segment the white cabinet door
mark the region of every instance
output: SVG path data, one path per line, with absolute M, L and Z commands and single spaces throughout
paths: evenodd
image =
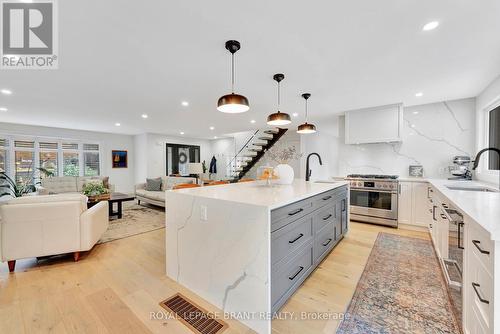
M 412 197 L 413 193 L 412 188 L 412 182 L 408 182 L 400 181 L 399 184 L 398 210 L 398 224 L 412 224 L 412 204 L 413 200 Z
M 423 226 L 427 227 L 431 219 L 431 214 L 429 213 L 428 196 L 428 183 L 418 182 L 413 183 L 412 192 L 413 204 L 412 206 L 413 210 L 412 214 L 413 218 L 413 222 L 412 223 L 419 226 Z

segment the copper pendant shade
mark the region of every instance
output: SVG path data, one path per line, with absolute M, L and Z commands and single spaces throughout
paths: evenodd
M 241 113 L 245 112 L 249 110 L 249 103 L 248 99 L 244 96 L 239 94 L 234 94 L 234 55 L 241 47 L 239 42 L 234 40 L 230 40 L 226 42 L 225 47 L 231 54 L 231 66 L 232 64 L 231 73 L 231 93 L 223 96 L 219 98 L 217 105 L 217 109 L 221 112 L 228 113 Z
M 280 126 L 287 125 L 291 123 L 291 118 L 289 114 L 280 112 L 280 82 L 285 78 L 284 74 L 274 74 L 273 78 L 278 84 L 278 111 L 275 113 L 270 114 L 267 118 L 267 124 L 269 125 L 276 126 Z
M 315 125 L 307 123 L 308 113 L 307 102 L 311 94 L 307 93 L 305 93 L 301 95 L 305 100 L 305 108 L 306 120 L 304 124 L 299 125 L 297 129 L 297 133 L 302 134 L 308 134 L 315 133 L 316 129 Z

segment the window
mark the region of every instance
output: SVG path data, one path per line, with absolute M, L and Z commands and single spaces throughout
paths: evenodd
M 488 147 L 500 149 L 500 106 L 499 106 L 489 112 L 489 143 Z M 488 170 L 500 170 L 500 158 L 498 154 L 494 151 L 490 151 L 488 159 L 489 163 L 488 164 Z
M 99 144 L 83 144 L 83 148 L 84 152 L 83 151 L 84 172 L 84 176 L 95 176 L 100 175 L 100 165 Z
M 79 156 L 78 152 L 63 152 L 63 176 L 79 176 Z
M 166 175 L 180 175 L 184 176 L 189 174 L 187 169 L 188 163 L 200 162 L 200 147 L 191 145 L 183 145 L 166 143 Z
M 8 160 L 9 156 L 9 152 L 8 147 L 9 141 L 6 139 L 0 139 L 0 172 L 3 172 L 8 173 L 9 162 Z
M 40 177 L 43 178 L 43 177 L 58 176 L 58 142 L 39 142 L 39 157 Z
M 33 178 L 34 152 L 32 151 L 15 151 L 15 174 L 16 182 L 24 183 L 29 181 Z

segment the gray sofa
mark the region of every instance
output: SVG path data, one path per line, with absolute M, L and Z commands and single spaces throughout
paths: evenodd
M 146 183 L 140 183 L 135 186 L 135 196 L 139 204 L 143 202 L 163 207 L 165 207 L 165 190 L 171 190 L 177 184 L 187 184 L 196 183 L 196 178 L 188 177 L 179 177 L 164 176 L 162 179 L 161 191 L 150 191 L 146 190 Z

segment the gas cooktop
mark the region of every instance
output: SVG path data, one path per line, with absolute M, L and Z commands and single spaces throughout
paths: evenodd
M 347 178 L 354 179 L 360 178 L 361 179 L 387 179 L 394 180 L 398 179 L 399 176 L 395 175 L 387 175 L 367 174 L 349 174 L 348 176 L 347 174 Z

